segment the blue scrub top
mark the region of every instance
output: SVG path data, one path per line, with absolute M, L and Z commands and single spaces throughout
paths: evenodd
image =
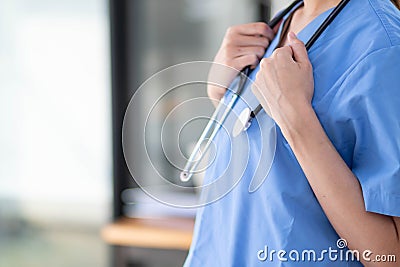
M 393 216 L 400 216 L 400 12 L 387 0 L 352 0 L 319 38 L 308 53 L 314 69 L 315 91 L 312 104 L 324 129 L 341 156 L 360 182 L 367 211 Z M 280 130 L 276 126 L 276 153 L 268 176 L 256 192 L 249 192 L 249 186 L 258 166 L 262 169 L 264 161 L 259 162 L 261 152 L 269 147 L 259 148 L 263 138 L 273 138 L 274 131 L 261 126 L 271 120 L 263 112 L 248 130 L 246 138 L 232 138 L 228 132 L 236 119 L 234 114 L 225 123 L 226 130 L 221 130 L 216 139 L 217 155 L 207 172 L 204 183 L 210 183 L 219 179 L 232 180 L 232 189 L 220 199 L 198 210 L 193 241 L 185 266 L 189 267 L 232 266 L 363 266 L 358 262 L 340 258 L 340 247 L 336 246 L 339 237 L 326 217 L 292 151 Z M 328 10 L 305 27 L 297 36 L 304 42 L 308 40 L 332 10 Z M 258 103 L 248 87 L 234 109 L 236 116 L 248 105 L 254 108 Z M 287 252 L 279 261 L 277 253 L 267 259 L 261 250 L 267 252 L 283 250 Z M 279 39 L 281 29 L 266 52 L 266 58 L 271 55 Z M 336 260 L 328 255 L 321 257 L 321 251 L 330 249 L 338 251 Z M 203 193 L 203 197 L 215 197 L 218 189 Z M 316 256 L 311 255 L 302 257 L 302 252 L 314 249 Z M 258 68 L 250 75 L 253 80 Z M 296 249 L 300 256 L 295 253 L 288 254 Z

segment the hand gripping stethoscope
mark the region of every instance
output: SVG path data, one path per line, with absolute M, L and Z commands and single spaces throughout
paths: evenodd
M 245 87 L 247 78 L 250 73 L 250 67 L 246 67 L 240 74 L 240 78 L 236 92 L 234 92 L 231 99 L 227 104 L 225 109 L 219 121 L 217 121 L 217 117 L 220 111 L 225 104 L 225 98 L 222 99 L 209 121 L 193 150 L 184 168 L 181 173 L 180 178 L 183 183 L 189 181 L 210 146 L 218 131 L 221 127 L 230 113 L 230 112 L 239 98 Z M 246 131 L 251 125 L 252 121 L 263 109 L 260 103 L 252 112 L 249 108 L 244 109 L 239 116 L 238 120 L 233 129 L 233 133 L 236 137 L 241 132 Z M 351 0 L 342 0 L 325 20 L 312 36 L 305 46 L 308 51 L 315 42 L 330 24 L 348 3 Z M 276 17 L 268 23 L 270 28 L 274 28 L 296 5 L 303 0 L 296 0 Z M 201 152 L 201 145 L 206 139 L 207 141 Z M 212 128 L 213 130 L 209 138 L 207 140 L 207 136 L 210 132 Z

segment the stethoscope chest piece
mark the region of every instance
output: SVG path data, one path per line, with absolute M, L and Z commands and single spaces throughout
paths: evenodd
M 251 124 L 251 111 L 249 108 L 245 108 L 241 113 L 235 123 L 232 131 L 233 137 L 236 137 L 249 128 Z
M 205 155 L 205 153 L 215 137 L 218 131 L 222 126 L 230 111 L 234 107 L 236 102 L 240 97 L 243 90 L 246 84 L 246 77 L 248 77 L 250 73 L 250 67 L 246 67 L 242 72 L 243 75 L 240 75 L 240 80 L 237 91 L 233 95 L 231 100 L 227 104 L 225 109 L 217 124 L 216 122 L 220 109 L 225 105 L 224 101 L 221 101 L 195 146 L 181 174 L 181 180 L 184 182 L 188 181 L 195 172 L 197 167 L 199 164 L 202 157 L 198 158 L 200 151 L 201 145 L 206 139 L 208 140 L 205 147 L 202 151 L 201 155 Z M 234 125 L 232 132 L 233 137 L 237 137 L 251 126 L 252 121 L 263 109 L 260 103 L 253 111 L 248 108 L 246 108 L 242 111 Z M 307 50 L 307 52 L 328 26 L 348 3 L 351 0 L 341 0 L 341 1 L 320 26 L 305 45 Z M 286 15 L 290 13 L 295 6 L 303 0 L 295 0 L 293 3 L 269 23 L 270 27 L 274 28 Z M 209 138 L 206 138 L 211 131 L 213 130 Z

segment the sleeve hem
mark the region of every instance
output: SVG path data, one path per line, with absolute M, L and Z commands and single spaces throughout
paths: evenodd
M 366 211 L 371 212 L 377 213 L 390 216 L 400 217 L 400 195 L 395 195 L 377 191 L 376 189 L 372 190 L 366 189 L 363 188 L 363 194 L 365 205 Z

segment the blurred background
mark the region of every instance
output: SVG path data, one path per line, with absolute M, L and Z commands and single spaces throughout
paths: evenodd
M 230 25 L 265 20 L 289 2 L 276 0 L 36 0 L 0 0 L 0 244 L 0 267 L 93 266 L 182 266 L 190 242 L 195 210 L 178 211 L 155 202 L 137 188 L 127 169 L 122 153 L 121 132 L 123 116 L 130 99 L 140 85 L 154 73 L 175 64 L 197 60 L 212 60 L 221 42 L 226 29 Z M 150 142 L 150 149 L 159 155 L 165 172 L 175 177 L 176 170 L 165 161 L 159 146 Z M 162 124 L 162 120 L 151 125 L 151 132 L 160 132 Z M 198 125 L 189 134 L 196 140 L 203 125 Z M 158 94 L 156 88 L 143 97 L 143 102 Z M 206 96 L 206 91 L 202 89 L 195 96 Z M 212 112 L 212 105 L 203 108 Z M 150 166 L 143 166 L 145 172 Z

